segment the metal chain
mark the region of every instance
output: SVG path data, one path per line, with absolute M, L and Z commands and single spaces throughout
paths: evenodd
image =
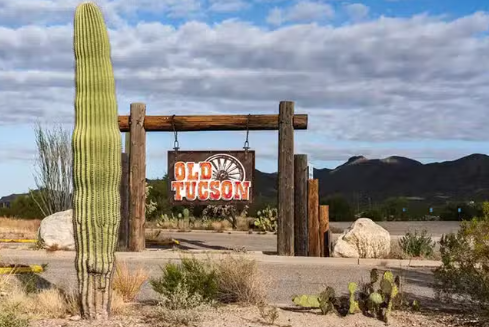
M 247 152 L 250 147 L 249 144 L 249 122 L 251 114 L 249 114 L 248 117 L 247 121 L 247 125 L 246 140 L 245 140 L 243 149 Z
M 173 150 L 174 149 L 176 153 L 179 149 L 178 135 L 176 130 L 174 121 L 175 115 L 173 115 L 172 118 L 172 125 L 174 133 L 174 146 Z

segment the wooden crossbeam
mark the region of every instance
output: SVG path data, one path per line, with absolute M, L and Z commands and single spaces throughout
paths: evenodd
M 279 130 L 279 115 L 202 115 L 200 116 L 144 116 L 144 129 L 147 131 L 173 131 L 173 124 L 177 131 L 226 131 L 249 130 Z M 298 114 L 293 116 L 293 128 L 299 130 L 307 130 L 308 118 L 307 114 Z M 130 131 L 129 116 L 118 116 L 120 132 L 126 132 Z

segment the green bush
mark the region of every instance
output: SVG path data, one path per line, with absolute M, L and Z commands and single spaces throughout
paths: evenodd
M 485 313 L 489 313 L 489 211 L 489 201 L 483 204 L 483 217 L 479 218 L 475 218 L 470 221 L 462 222 L 460 230 L 456 234 L 452 233 L 442 237 L 440 244 L 440 249 L 442 261 L 442 265 L 436 269 L 434 273 L 435 281 L 435 289 L 438 297 L 445 300 L 449 300 L 458 299 L 471 306 L 472 310 L 478 305 Z
M 404 253 L 410 256 L 415 257 L 430 257 L 433 255 L 436 242 L 432 241 L 431 236 L 427 236 L 427 231 L 423 230 L 419 235 L 417 229 L 414 234 L 410 232 L 406 233 L 404 237 L 399 240 L 399 245 Z
M 181 258 L 181 264 L 168 263 L 163 269 L 163 277 L 150 279 L 150 284 L 155 292 L 160 294 L 166 299 L 174 298 L 177 294 L 185 294 L 186 299 L 192 303 L 197 298 L 201 298 L 203 302 L 211 302 L 216 299 L 218 291 L 217 273 L 210 265 L 198 260 L 194 258 Z

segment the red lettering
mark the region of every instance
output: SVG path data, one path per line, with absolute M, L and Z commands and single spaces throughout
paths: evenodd
M 239 181 L 235 182 L 236 192 L 235 191 L 234 199 L 239 200 L 249 200 L 249 190 L 251 182 L 250 181 L 246 181 L 242 182 Z
M 218 181 L 212 181 L 208 184 L 210 184 L 210 192 L 211 192 L 210 196 L 211 200 L 220 200 L 221 196 L 219 188 L 220 184 L 220 182 Z
M 201 162 L 200 165 L 201 170 L 201 174 L 200 179 L 203 180 L 210 180 L 212 176 L 212 166 L 210 162 Z
M 188 175 L 187 180 L 198 180 L 199 176 L 198 177 L 198 172 L 194 172 L 194 168 L 195 164 L 194 162 L 187 162 L 187 169 Z
M 231 200 L 233 196 L 233 185 L 231 181 L 227 180 L 221 182 L 221 195 L 223 200 Z
M 174 168 L 174 172 L 175 180 L 180 181 L 185 179 L 185 163 L 183 162 L 176 162 Z
M 186 194 L 186 198 L 191 201 L 195 200 L 197 195 L 196 188 L 196 186 L 197 182 L 193 181 L 189 182 L 185 182 Z
M 171 183 L 171 187 L 174 192 L 175 190 L 174 200 L 179 201 L 183 200 L 182 199 L 182 192 L 184 184 L 184 182 L 178 181 L 172 181 Z
M 200 181 L 198 187 L 198 199 L 201 200 L 207 200 L 209 197 L 209 193 L 207 190 L 209 183 L 210 182 L 204 181 Z

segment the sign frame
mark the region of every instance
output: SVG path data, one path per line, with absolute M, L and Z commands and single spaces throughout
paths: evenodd
M 249 205 L 253 203 L 254 193 L 255 171 L 255 150 L 198 150 L 182 151 L 168 150 L 167 162 L 168 176 L 168 183 L 167 187 L 169 196 L 170 205 L 192 206 L 201 205 L 205 206 L 210 205 Z M 172 190 L 172 181 L 175 181 L 174 167 L 176 162 L 180 161 L 189 162 L 201 162 L 206 160 L 211 157 L 218 155 L 225 155 L 234 157 L 242 166 L 245 173 L 244 181 L 248 181 L 252 183 L 249 187 L 249 200 L 235 200 L 237 199 L 226 200 L 222 199 L 218 200 L 201 200 L 197 199 L 193 200 L 189 200 L 185 198 L 181 200 L 175 200 L 175 191 Z

